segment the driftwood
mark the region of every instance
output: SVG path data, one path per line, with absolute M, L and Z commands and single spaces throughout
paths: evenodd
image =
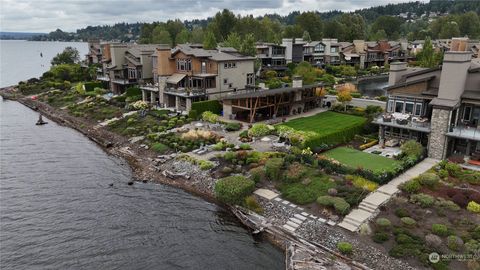
M 170 171 L 166 170 L 165 169 L 162 173 L 163 176 L 164 174 L 164 176 L 172 179 L 178 177 L 182 177 L 186 179 L 190 179 L 190 175 L 187 174 L 187 172 L 178 173 L 174 173 Z

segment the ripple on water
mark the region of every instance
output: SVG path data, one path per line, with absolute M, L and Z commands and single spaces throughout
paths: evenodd
M 122 166 L 122 161 L 108 156 L 93 143 L 73 130 L 61 127 L 52 122 L 40 128 L 34 125 L 37 117 L 35 113 L 15 102 L 0 102 L 0 169 L 0 212 L 1 216 L 0 251 L 0 264 L 3 269 L 152 269 L 283 269 L 283 254 L 268 243 L 255 241 L 238 223 L 232 216 L 216 206 L 180 190 L 162 185 L 140 183 L 133 186 L 125 185 L 132 178 L 128 167 Z

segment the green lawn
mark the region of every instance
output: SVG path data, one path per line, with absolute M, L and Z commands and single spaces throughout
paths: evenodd
M 328 175 L 308 175 L 303 178 L 309 178 L 310 182 L 306 186 L 303 182 L 293 183 L 286 183 L 282 184 L 279 188 L 284 198 L 295 203 L 302 205 L 310 203 L 315 202 L 319 196 L 327 195 L 328 188 L 335 188 L 336 186 L 335 182 L 330 181 Z
M 317 134 L 316 138 L 311 138 L 310 141 L 304 146 L 314 147 L 323 144 L 327 144 L 334 145 L 350 141 L 355 135 L 361 133 L 364 125 L 366 123 L 366 119 L 362 117 L 328 111 L 317 114 L 313 116 L 298 118 L 282 124 L 281 125 L 287 126 L 300 131 L 312 131 Z
M 332 158 L 347 166 L 354 168 L 362 167 L 362 168 L 377 172 L 385 170 L 388 171 L 392 170 L 396 167 L 401 165 L 399 161 L 392 159 L 373 154 L 363 152 L 352 148 L 344 147 L 338 147 L 328 151 L 323 154 L 328 157 Z

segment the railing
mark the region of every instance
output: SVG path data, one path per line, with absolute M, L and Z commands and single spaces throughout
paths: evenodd
M 110 81 L 110 78 L 108 76 L 102 75 L 97 75 L 96 78 L 97 80 L 106 81 Z
M 165 92 L 180 94 L 185 96 L 189 96 L 202 95 L 206 94 L 206 90 L 204 89 L 195 88 L 187 90 L 186 88 L 177 88 L 167 87 L 166 89 L 165 87 Z
M 133 84 L 137 82 L 137 80 L 135 79 L 126 79 L 118 78 L 115 78 L 111 79 L 112 82 L 120 84 Z
M 396 118 L 390 115 L 382 115 L 374 119 L 373 123 L 389 126 L 401 128 L 411 129 L 424 132 L 430 132 L 430 123 L 428 120 L 415 117 L 398 117 Z
M 458 126 L 454 126 L 450 127 L 449 132 L 447 133 L 447 137 L 448 136 L 467 139 L 480 140 L 480 131 L 478 127 L 472 126 L 460 125 L 456 125 Z

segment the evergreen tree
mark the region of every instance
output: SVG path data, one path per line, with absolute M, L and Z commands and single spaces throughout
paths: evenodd
M 73 64 L 78 62 L 79 60 L 79 52 L 76 48 L 70 47 L 66 47 L 63 52 L 59 53 L 51 60 L 51 64 L 55 66 L 55 65 L 68 64 Z
M 172 40 L 170 34 L 165 28 L 163 25 L 158 25 L 153 29 L 152 34 L 151 42 L 153 43 L 160 44 L 165 44 L 172 45 Z
M 240 50 L 242 43 L 240 36 L 235 32 L 231 32 L 233 33 L 230 33 L 225 41 L 224 43 L 223 41 L 223 46 L 235 48 L 235 49 Z
M 311 42 L 312 40 L 308 31 L 304 31 L 303 34 L 302 38 L 304 41 Z
M 177 34 L 175 41 L 176 44 L 184 44 L 189 42 L 190 40 L 190 35 L 191 35 L 189 31 L 186 28 L 181 31 L 181 32 Z
M 205 37 L 203 41 L 203 48 L 206 49 L 216 49 L 217 45 L 217 42 L 215 36 L 213 32 L 209 31 L 205 36 Z
M 251 34 L 247 34 L 244 39 L 241 45 L 240 52 L 245 55 L 251 56 L 255 56 L 256 54 L 255 39 L 253 35 Z
M 441 55 L 437 53 L 434 51 L 432 43 L 429 37 L 427 37 L 423 46 L 422 51 L 420 51 L 417 55 L 417 59 L 419 66 L 427 68 L 431 68 L 435 67 L 439 65 L 441 60 Z

